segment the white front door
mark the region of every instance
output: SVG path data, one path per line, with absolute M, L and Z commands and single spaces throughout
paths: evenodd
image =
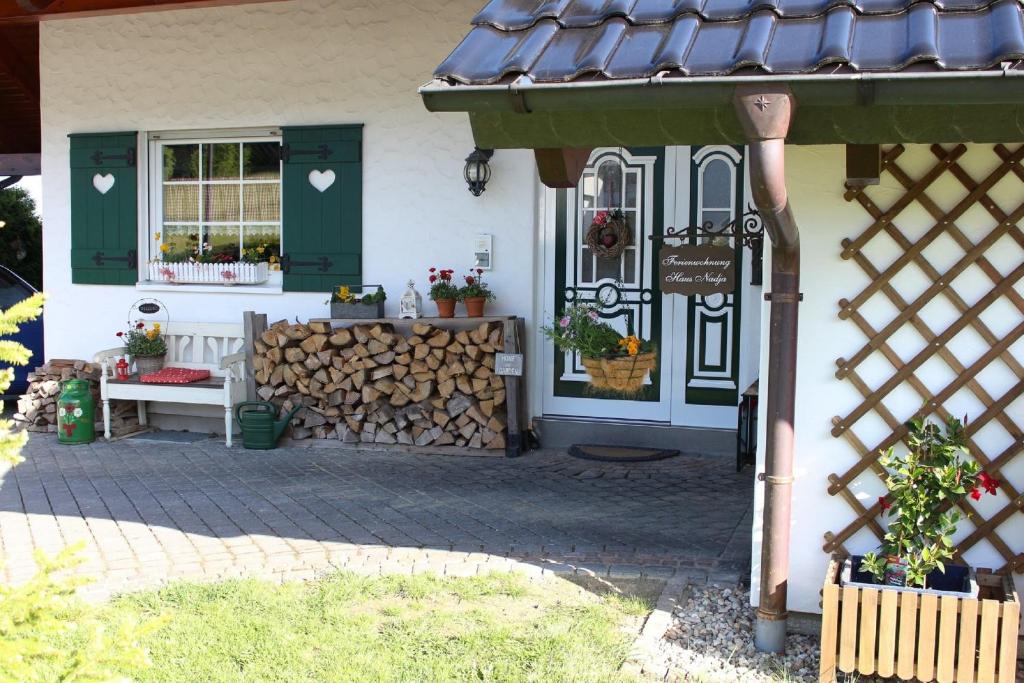
M 548 340 L 543 343 L 543 413 L 549 415 L 712 427 L 734 427 L 739 394 L 756 377 L 759 324 L 758 287 L 749 286 L 751 251 L 736 247 L 739 264 L 736 292 L 728 296 L 686 297 L 660 294 L 657 279 L 657 252 L 666 229 L 707 224 L 719 231 L 742 214 L 747 203 L 744 148 L 714 146 L 655 148 L 605 148 L 594 150 L 577 189 L 545 191 L 545 280 L 543 314 L 545 324 L 558 319 L 567 304 L 584 301 L 597 307 L 602 318 L 624 335 L 628 330 L 657 343 L 660 363 L 642 393 L 628 397 L 603 395 L 592 392 L 579 358 L 556 350 Z M 616 259 L 599 258 L 586 244 L 586 233 L 597 211 L 620 208 L 634 230 L 632 246 Z M 735 246 L 734 238 L 702 234 L 694 240 L 713 240 Z

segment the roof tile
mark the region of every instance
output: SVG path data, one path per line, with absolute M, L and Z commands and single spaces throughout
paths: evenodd
M 922 62 L 947 70 L 973 70 L 990 68 L 1004 61 L 1024 59 L 1024 18 L 1020 0 L 491 0 L 473 19 L 474 28 L 435 73 L 435 77 L 458 83 L 490 84 L 511 76 L 525 76 L 537 82 L 563 82 L 586 77 L 619 78 L 649 77 L 665 70 L 687 76 L 718 76 L 751 69 L 765 73 L 806 74 L 836 63 L 861 71 L 897 71 Z

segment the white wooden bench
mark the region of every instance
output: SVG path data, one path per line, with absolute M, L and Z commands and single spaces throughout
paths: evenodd
M 235 403 L 246 400 L 244 335 L 243 324 L 171 322 L 166 324 L 163 332 L 168 348 L 164 366 L 209 370 L 212 376 L 206 380 L 187 384 L 143 384 L 135 373 L 127 380 L 115 379 L 113 359 L 124 354 L 123 346 L 96 353 L 93 361 L 101 363 L 101 395 L 105 438 L 110 439 L 110 399 L 137 400 L 140 425 L 147 425 L 146 401 L 222 406 L 224 410 L 226 445 L 231 447 L 233 426 L 232 409 Z

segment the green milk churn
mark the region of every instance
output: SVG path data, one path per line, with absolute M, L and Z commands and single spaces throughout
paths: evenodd
M 95 418 L 95 407 L 89 380 L 71 379 L 61 383 L 62 391 L 57 401 L 58 421 L 58 442 L 65 444 L 85 444 L 93 442 L 95 438 L 94 424 Z

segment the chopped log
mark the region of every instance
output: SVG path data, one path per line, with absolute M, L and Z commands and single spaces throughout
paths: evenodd
M 421 343 L 413 346 L 413 357 L 417 360 L 421 360 L 425 358 L 430 354 L 431 348 L 427 344 Z
M 324 349 L 328 342 L 328 336 L 325 334 L 312 334 L 301 342 L 299 346 L 306 354 L 314 354 Z
M 481 425 L 486 425 L 489 419 L 483 415 L 475 404 L 471 404 L 466 411 L 466 415 Z
M 362 397 L 363 403 L 371 403 L 379 399 L 381 395 L 381 392 L 369 384 L 365 384 L 362 388 Z
M 363 325 L 354 325 L 351 330 L 357 342 L 361 344 L 365 344 L 369 341 L 370 337 L 368 328 Z
M 475 345 L 469 345 L 465 347 L 465 352 L 467 356 L 474 360 L 478 360 L 481 357 L 482 353 L 479 346 Z
M 284 354 L 282 349 L 278 347 L 274 347 L 268 349 L 266 353 L 266 357 L 271 361 L 276 364 L 278 364 L 282 362 Z
M 418 402 L 426 400 L 431 394 L 434 388 L 434 383 L 431 381 L 426 381 L 422 382 L 418 382 L 416 388 L 410 396 L 413 402 Z
M 304 358 L 303 364 L 310 372 L 314 372 L 318 370 L 322 367 L 322 363 L 316 355 L 311 355 Z
M 447 445 L 451 445 L 455 443 L 455 439 L 453 435 L 448 432 L 444 432 L 436 439 L 434 441 L 432 445 L 439 446 Z
M 412 356 L 407 352 L 403 352 L 394 356 L 394 362 L 401 365 L 409 365 L 412 361 Z
M 391 366 L 391 369 L 395 378 L 400 380 L 404 377 L 409 373 L 409 368 L 404 365 L 400 365 L 396 364 Z
M 267 347 L 275 347 L 279 346 L 277 331 L 273 329 L 268 329 L 261 334 L 260 339 Z
M 413 323 L 412 330 L 415 335 L 426 338 L 435 330 L 431 324 L 422 322 Z
M 307 324 L 314 334 L 331 334 L 331 324 L 326 321 L 312 321 Z
M 447 426 L 451 418 L 448 414 L 444 412 L 439 410 L 435 410 L 432 415 L 433 421 L 439 426 L 443 428 Z
M 308 326 L 303 324 L 293 324 L 295 325 L 290 325 L 282 330 L 283 334 L 289 339 L 293 341 L 301 341 L 309 337 L 313 333 Z
M 305 360 L 307 353 L 298 347 L 292 347 L 284 350 L 284 354 L 285 360 L 289 363 L 301 362 Z
M 458 389 L 461 393 L 469 395 L 474 393 L 474 389 L 470 380 L 467 376 L 463 375 L 457 378 L 456 383 Z
M 342 328 L 335 331 L 335 333 L 331 336 L 329 340 L 332 345 L 338 347 L 345 347 L 349 346 L 354 338 L 350 330 Z
M 452 339 L 452 332 L 445 330 L 436 330 L 427 340 L 427 345 L 433 348 L 442 348 L 448 346 Z
M 446 407 L 449 416 L 454 417 L 458 416 L 465 412 L 469 407 L 473 405 L 473 399 L 469 396 L 463 393 L 455 393 L 448 401 Z
M 395 358 L 396 354 L 391 350 L 373 356 L 373 361 L 380 365 L 391 365 Z
M 478 404 L 481 413 L 489 417 L 494 414 L 495 404 L 495 400 L 481 400 Z
M 469 336 L 468 332 L 463 330 L 456 333 L 455 337 L 456 341 L 457 341 L 465 346 L 472 343 Z
M 376 356 L 374 355 L 382 354 L 389 350 L 389 346 L 377 339 L 372 339 L 367 342 L 366 346 L 370 354 Z

